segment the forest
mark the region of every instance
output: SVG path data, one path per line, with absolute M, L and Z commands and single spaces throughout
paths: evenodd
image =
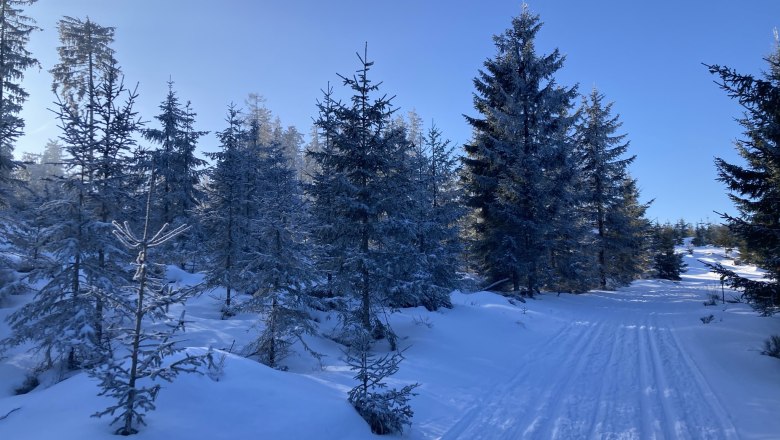
M 777 313 L 780 249 L 780 49 L 767 57 L 768 71 L 760 78 L 717 65 L 706 66 L 724 91 L 743 109 L 744 138 L 735 145 L 745 164 L 716 160 L 719 176 L 740 214 L 721 217 L 721 224 L 655 223 L 648 219 L 637 181 L 628 170 L 635 157 L 612 104 L 603 91 L 559 84 L 555 79 L 565 60 L 558 50 L 539 54 L 534 44 L 542 22 L 527 6 L 495 38 L 495 53 L 474 70 L 474 116 L 464 117 L 473 134 L 465 145 L 454 145 L 438 127 L 412 111 L 402 113 L 373 71 L 370 42 L 359 45 L 353 66 L 344 66 L 311 101 L 319 113 L 310 131 L 283 125 L 259 94 L 248 94 L 243 106 L 228 104 L 222 127 L 200 127 L 195 109 L 170 80 L 155 115 L 140 115 L 134 106 L 143 88 L 124 76 L 111 25 L 67 16 L 59 21 L 58 63 L 51 69 L 53 109 L 60 133 L 39 153 L 24 152 L 18 142 L 26 127 L 19 114 L 28 96 L 23 87 L 24 72 L 40 64 L 26 46 L 37 22 L 24 11 L 37 0 L 0 0 L 0 307 L 13 308 L 6 318 L 9 334 L 0 333 L 0 357 L 25 349 L 36 359 L 20 392 L 32 390 L 47 372 L 58 371 L 62 380 L 85 371 L 98 385 L 95 392 L 115 402 L 94 415 L 107 417 L 118 435 L 142 432 L 163 384 L 182 374 L 218 370 L 219 353 L 185 351 L 188 300 L 206 295 L 217 298 L 221 321 L 251 313 L 258 317 L 251 342 L 233 351 L 282 372 L 291 353 L 304 352 L 318 360 L 322 354 L 306 341 L 319 332 L 315 313 L 331 313 L 339 322 L 331 337 L 340 347 L 357 384 L 345 397 L 376 434 L 400 433 L 412 422 L 411 399 L 422 391 L 419 383 L 387 387 L 388 379 L 402 367 L 406 345 L 391 324 L 395 311 L 418 307 L 434 312 L 453 308 L 452 291 L 495 291 L 521 305 L 543 296 L 617 290 L 647 279 L 680 280 L 686 268 L 684 247 L 712 246 L 737 251 L 741 260 L 766 270 L 766 279 L 751 279 L 720 263 L 708 264 L 722 282 L 765 316 Z M 202 275 L 202 282 L 185 286 L 174 285 L 166 274 L 173 269 Z M 215 131 L 219 144 L 213 153 L 203 153 L 205 130 Z M 780 356 L 780 337 L 773 337 L 766 348 Z

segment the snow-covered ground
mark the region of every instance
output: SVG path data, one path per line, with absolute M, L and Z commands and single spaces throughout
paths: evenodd
M 414 424 L 402 437 L 413 439 L 505 439 L 542 438 L 678 439 L 780 438 L 780 360 L 760 355 L 763 342 L 770 334 L 780 334 L 780 317 L 760 318 L 747 304 L 703 305 L 711 294 L 721 294 L 717 276 L 707 271 L 698 259 L 732 264 L 721 249 L 705 247 L 684 258 L 690 267 L 681 282 L 643 280 L 617 292 L 593 292 L 581 295 L 545 294 L 524 304 L 490 293 L 452 293 L 454 308 L 431 313 L 421 308 L 403 310 L 390 318 L 406 357 L 390 385 L 421 383 L 413 400 Z M 172 384 L 164 384 L 154 412 L 150 413 L 137 439 L 372 439 L 369 428 L 346 401 L 346 393 L 354 384 L 352 373 L 345 367 L 338 344 L 322 336 L 310 339 L 311 347 L 326 355 L 322 365 L 304 353 L 288 360 L 289 372 L 274 371 L 252 360 L 228 353 L 218 382 L 207 376 L 182 376 Z M 31 361 L 21 352 L 0 360 L 0 417 L 19 407 L 0 422 L 0 440 L 49 439 L 114 439 L 108 418 L 96 419 L 89 416 L 109 405 L 107 400 L 96 396 L 98 383 L 81 373 L 54 385 L 45 383 L 26 395 L 13 395 Z M 188 304 L 187 346 L 238 349 L 256 334 L 255 315 L 242 315 L 220 321 L 218 300 L 206 294 Z M 335 318 L 319 315 L 323 332 L 335 325 Z M 761 276 L 753 267 L 736 266 L 740 272 Z M 183 273 L 170 274 L 189 283 L 196 277 Z M 0 324 L 0 338 L 8 334 L 6 323 Z M 710 314 L 715 318 L 707 325 L 699 319 Z M 0 309 L 1 320 L 14 308 Z M 726 299 L 736 294 L 726 290 Z

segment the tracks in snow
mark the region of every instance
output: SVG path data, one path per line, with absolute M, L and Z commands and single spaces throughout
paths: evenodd
M 519 355 L 516 374 L 497 383 L 440 438 L 447 439 L 467 439 L 486 438 L 485 433 L 492 433 L 489 438 L 520 439 L 561 439 L 584 438 L 621 439 L 737 439 L 736 430 L 719 400 L 693 360 L 685 351 L 674 331 L 660 316 L 642 311 L 627 313 L 616 311 L 617 320 L 571 322 L 534 350 Z

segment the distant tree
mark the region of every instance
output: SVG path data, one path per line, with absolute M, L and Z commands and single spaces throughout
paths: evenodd
M 571 102 L 576 95 L 576 88 L 565 88 L 558 85 L 553 76 L 562 66 L 563 58 L 556 49 L 551 55 L 538 55 L 534 47 L 534 41 L 541 26 L 538 15 L 532 14 L 525 5 L 521 15 L 513 19 L 510 29 L 494 38 L 497 55 L 487 61 L 474 82 L 476 89 L 474 104 L 481 117 L 466 117 L 474 132 L 474 138 L 465 148 L 463 183 L 468 206 L 474 210 L 474 239 L 470 246 L 470 256 L 475 267 L 492 281 L 507 279 L 515 292 L 532 296 L 543 287 L 561 280 L 555 271 L 572 266 L 567 261 L 581 246 L 583 228 L 572 213 L 577 201 L 573 191 L 576 174 L 570 132 L 574 119 L 571 113 Z
M 606 259 L 606 276 L 610 285 L 615 287 L 628 285 L 634 280 L 647 273 L 652 268 L 653 226 L 646 217 L 646 212 L 652 202 L 644 203 L 639 202 L 640 195 L 635 179 L 625 178 L 621 181 L 619 203 L 610 210 L 605 217 L 606 231 L 606 245 L 605 249 Z
M 743 296 L 754 303 L 763 314 L 775 313 L 778 309 L 780 269 L 780 40 L 778 40 L 775 50 L 766 60 L 770 69 L 761 78 L 740 74 L 729 68 L 716 65 L 708 66 L 710 72 L 719 78 L 721 88 L 738 101 L 745 113 L 739 121 L 744 129 L 744 138 L 736 142 L 736 149 L 744 161 L 744 165 L 730 163 L 720 157 L 715 160 L 720 179 L 726 186 L 738 212 L 736 216 L 721 214 L 732 232 L 744 242 L 745 249 L 757 265 L 766 270 L 766 282 L 747 279 L 720 265 L 712 266 L 725 282 L 732 287 L 743 290 Z
M 7 205 L 10 194 L 10 185 L 16 181 L 12 176 L 12 171 L 21 165 L 13 159 L 13 152 L 17 139 L 22 135 L 24 127 L 24 121 L 19 115 L 28 94 L 21 85 L 25 70 L 39 63 L 26 48 L 32 32 L 38 29 L 35 25 L 35 21 L 24 14 L 22 7 L 31 5 L 38 0 L 1 0 L 0 5 L 0 207 Z
M 312 233 L 316 246 L 313 250 L 317 267 L 323 274 L 328 283 L 323 290 L 329 296 L 333 296 L 334 290 L 332 283 L 333 276 L 341 270 L 340 257 L 346 250 L 347 242 L 339 239 L 336 223 L 339 207 L 335 204 L 336 190 L 341 174 L 337 172 L 335 157 L 337 152 L 334 140 L 338 133 L 338 122 L 335 110 L 342 105 L 333 99 L 333 89 L 328 82 L 321 101 L 317 101 L 318 116 L 315 122 L 316 144 L 310 144 L 305 156 L 309 164 L 306 168 L 310 171 L 309 181 L 305 187 L 307 195 L 311 198 Z
M 459 222 L 464 212 L 461 203 L 461 193 L 457 183 L 459 168 L 449 140 L 443 140 L 441 131 L 433 124 L 426 133 L 407 132 L 408 142 L 414 146 L 413 153 L 406 160 L 412 168 L 411 184 L 406 191 L 409 201 L 404 222 L 411 227 L 407 250 L 403 252 L 399 265 L 403 272 L 397 276 L 403 281 L 399 286 L 398 306 L 423 306 L 430 310 L 435 310 L 441 307 L 451 307 L 450 293 L 457 285 L 457 272 L 460 268 L 462 253 Z M 412 141 L 413 136 L 420 142 L 419 146 Z M 414 130 L 423 130 L 419 127 Z
M 674 226 L 675 230 L 675 244 L 680 245 L 684 245 L 684 238 L 690 237 L 692 228 L 690 224 L 686 220 L 681 218 L 677 222 Z
M 655 229 L 654 240 L 654 268 L 656 272 L 656 276 L 661 279 L 676 280 L 681 280 L 680 274 L 685 271 L 686 265 L 683 261 L 683 254 L 675 252 L 676 236 L 678 229 L 676 227 L 666 227 L 657 225 Z
M 115 399 L 117 403 L 92 415 L 98 417 L 119 412 L 111 424 L 119 422 L 122 426 L 115 431 L 119 435 L 129 435 L 137 433 L 137 427 L 144 424 L 144 414 L 155 409 L 154 403 L 161 388 L 161 384 L 147 385 L 146 380 L 164 380 L 170 382 L 181 372 L 195 372 L 208 361 L 205 356 L 185 356 L 166 365 L 164 359 L 182 351 L 173 338 L 177 332 L 184 330 L 184 312 L 178 320 L 166 314 L 170 305 L 181 304 L 198 290 L 192 288 L 173 290 L 158 273 L 164 274 L 164 266 L 152 263 L 150 256 L 152 248 L 158 247 L 186 229 L 184 225 L 169 231 L 166 223 L 155 234 L 150 231 L 150 211 L 155 176 L 152 172 L 151 184 L 142 233 L 139 237 L 132 231 L 128 222 L 121 224 L 114 222 L 114 234 L 127 249 L 138 252 L 134 265 L 136 269 L 133 279 L 135 284 L 101 294 L 103 300 L 110 304 L 130 324 L 119 327 L 113 339 L 120 343 L 122 350 L 112 350 L 112 353 L 120 353 L 118 358 L 111 357 L 108 362 L 90 370 L 90 374 L 100 380 L 101 394 Z M 165 322 L 169 327 L 163 330 L 154 330 L 146 328 L 148 320 Z
M 700 222 L 695 225 L 694 230 L 694 236 L 692 240 L 692 245 L 697 246 L 704 246 L 711 243 L 710 237 L 709 237 L 712 226 L 711 224 L 705 224 Z
M 173 88 L 173 81 L 168 81 L 168 94 L 159 106 L 160 114 L 155 117 L 162 127 L 144 130 L 144 137 L 159 145 L 158 149 L 151 152 L 151 165 L 161 181 L 155 199 L 161 213 L 161 221 L 177 225 L 184 222 L 191 216 L 190 212 L 196 205 L 200 197 L 197 187 L 203 174 L 201 169 L 207 162 L 195 156 L 198 139 L 208 132 L 194 130 L 195 114 L 192 110 L 189 102 L 182 106 Z

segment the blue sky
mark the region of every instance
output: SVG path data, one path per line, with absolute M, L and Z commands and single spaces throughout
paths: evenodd
M 221 130 L 228 103 L 242 104 L 251 92 L 265 96 L 267 106 L 287 124 L 307 134 L 316 113 L 315 103 L 328 81 L 336 86 L 336 94 L 346 97 L 335 73 L 349 74 L 358 67 L 355 54 L 368 41 L 370 58 L 376 62 L 373 77 L 403 112 L 414 108 L 427 122 L 434 120 L 448 138 L 461 145 L 471 134 L 462 114 L 474 115 L 472 80 L 484 61 L 495 54 L 491 36 L 504 31 L 521 8 L 520 0 L 396 0 L 392 1 L 244 0 L 41 0 L 27 10 L 44 30 L 35 34 L 29 46 L 44 68 L 28 71 L 24 84 L 31 96 L 22 115 L 27 122 L 27 135 L 18 142 L 17 151 L 39 151 L 47 139 L 59 136 L 52 108 L 51 78 L 47 71 L 56 63 L 56 21 L 63 15 L 91 19 L 102 25 L 117 27 L 115 47 L 128 84 L 140 83 L 138 109 L 145 120 L 152 121 L 171 77 L 181 99 L 192 101 L 199 129 L 213 132 L 201 142 L 203 150 L 216 149 L 215 131 Z M 613 102 L 637 159 L 630 169 L 639 182 L 644 200 L 656 199 L 649 212 L 650 219 L 717 220 L 713 211 L 734 212 L 712 165 L 715 156 L 736 160 L 732 142 L 742 133 L 734 118 L 740 115 L 739 107 L 714 84 L 703 63 L 725 64 L 745 73 L 760 73 L 774 45 L 772 29 L 780 24 L 780 2 L 773 0 L 660 0 L 651 2 L 616 0 L 542 0 L 528 2 L 544 23 L 537 40 L 537 51 L 547 53 L 557 46 L 567 59 L 556 79 L 563 85 L 579 84 L 581 94 L 595 86 Z

